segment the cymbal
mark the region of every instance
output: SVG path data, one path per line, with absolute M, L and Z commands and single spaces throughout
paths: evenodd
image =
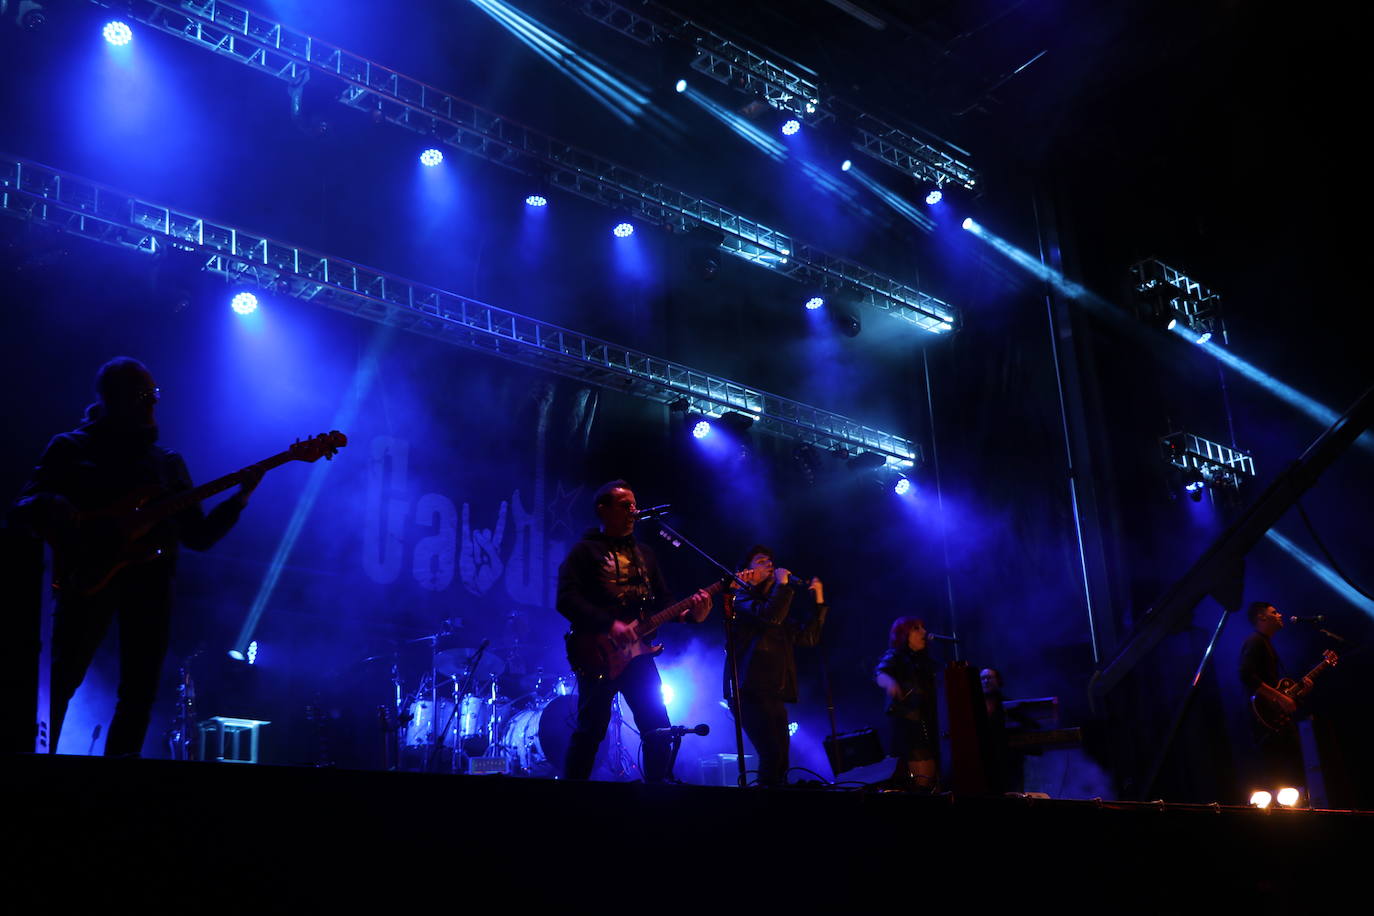
M 469 660 L 478 652 L 477 648 L 452 648 L 434 653 L 434 669 L 442 673 L 454 677 L 461 677 L 467 669 Z M 477 661 L 473 675 L 475 681 L 489 680 L 500 675 L 507 664 L 504 659 L 488 650 Z

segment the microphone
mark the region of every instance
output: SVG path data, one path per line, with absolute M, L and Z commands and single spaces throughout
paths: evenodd
M 668 503 L 660 505 L 638 510 L 634 513 L 635 520 L 641 520 L 657 518 L 667 514 L 671 507 Z
M 649 732 L 649 736 L 653 737 L 674 738 L 680 738 L 688 734 L 695 734 L 701 736 L 709 735 L 710 729 L 708 724 L 703 723 L 694 727 L 676 726 L 654 729 Z
M 960 642 L 961 640 L 956 637 L 952 636 L 927 632 L 926 636 L 928 640 L 934 640 L 952 642 Z
M 1289 616 L 1289 623 L 1322 623 L 1325 619 L 1325 615 L 1315 615 L 1313 616 Z

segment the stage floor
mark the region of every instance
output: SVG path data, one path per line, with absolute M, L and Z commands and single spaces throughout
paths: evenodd
M 357 910 L 425 905 L 527 909 L 537 903 L 603 911 L 659 906 L 735 912 L 743 907 L 860 908 L 938 902 L 1077 910 L 1106 905 L 1186 912 L 1199 902 L 1275 901 L 1329 893 L 1351 873 L 1334 867 L 1338 858 L 1374 849 L 1374 816 L 1367 813 L 1009 798 L 918 797 L 896 793 L 807 789 L 772 790 L 563 781 L 61 756 L 3 757 L 10 844 L 6 885 L 29 905 L 128 900 L 139 909 L 274 911 L 331 905 Z

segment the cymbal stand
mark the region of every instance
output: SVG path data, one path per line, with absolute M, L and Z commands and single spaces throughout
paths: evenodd
M 628 754 L 623 741 L 622 733 L 623 719 L 621 708 L 620 696 L 617 692 L 612 699 L 611 712 L 612 710 L 611 728 L 613 736 L 607 763 L 611 774 L 617 779 L 625 778 L 635 766 Z

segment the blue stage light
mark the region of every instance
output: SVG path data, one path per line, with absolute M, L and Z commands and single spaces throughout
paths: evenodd
M 256 640 L 250 642 L 247 652 L 246 660 L 249 665 L 254 665 L 256 661 L 258 653 L 258 644 Z
M 227 654 L 230 658 L 236 661 L 242 661 L 246 659 L 243 651 L 236 649 L 230 649 Z
M 679 79 L 676 83 L 674 88 L 677 93 L 684 93 L 686 90 L 688 85 L 686 79 Z
M 794 737 L 797 733 L 799 729 L 799 723 L 795 722 L 789 722 L 788 727 L 788 731 L 789 737 Z
M 231 307 L 236 314 L 245 315 L 253 313 L 258 308 L 258 301 L 256 296 L 250 292 L 240 292 L 233 297 L 231 301 Z
M 941 191 L 938 189 L 934 189 L 929 192 L 925 198 L 926 205 L 934 205 L 940 202 L 943 196 Z
M 443 155 L 441 151 L 435 148 L 429 148 L 422 152 L 420 159 L 421 163 L 426 166 L 431 167 L 439 165 L 443 160 Z
M 814 310 L 822 308 L 826 302 L 821 296 L 814 296 L 805 301 L 805 308 L 809 310 Z
M 1170 319 L 1166 326 L 1166 330 L 1174 330 L 1178 325 L 1178 320 L 1176 317 Z
M 978 224 L 971 218 L 966 218 L 962 221 L 961 226 L 964 230 L 973 231 L 976 229 Z
M 894 492 L 898 495 L 904 495 L 910 491 L 911 487 L 911 483 L 909 479 L 905 477 L 899 477 L 894 486 Z
M 842 171 L 847 172 L 851 170 L 853 164 L 851 160 L 847 159 L 842 162 L 840 167 Z
M 112 21 L 105 24 L 102 30 L 102 34 L 105 40 L 110 44 L 117 47 L 129 44 L 132 39 L 132 32 L 130 27 L 122 21 Z
M 797 119 L 789 119 L 781 126 L 781 132 L 785 135 L 790 136 L 795 134 L 800 130 L 801 124 Z
M 613 234 L 618 238 L 626 238 L 632 236 L 634 232 L 634 226 L 628 222 L 621 222 L 616 225 L 613 230 Z
M 671 684 L 665 680 L 661 684 L 661 688 L 663 699 L 665 705 L 671 705 L 675 697 L 675 691 Z
M 541 195 L 532 195 L 525 197 L 525 203 L 531 207 L 543 207 L 547 206 L 548 202 L 547 198 Z
M 1200 344 L 1205 344 L 1212 338 L 1212 334 L 1210 331 L 1206 331 L 1195 338 L 1195 343 Z
M 693 437 L 699 439 L 705 438 L 711 431 L 711 424 L 705 420 L 701 420 L 694 425 L 692 431 Z

